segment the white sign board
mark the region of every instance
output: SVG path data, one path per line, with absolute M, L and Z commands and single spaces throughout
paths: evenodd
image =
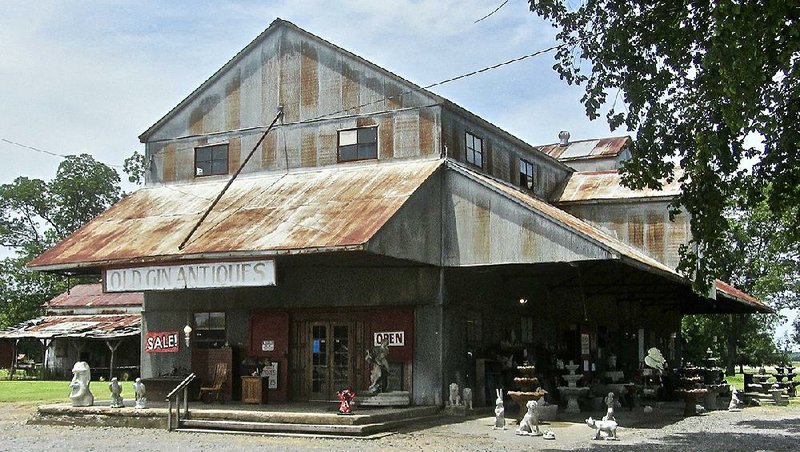
M 106 292 L 154 291 L 184 289 L 221 288 L 235 287 L 272 286 L 276 285 L 275 272 L 275 264 L 273 260 L 260 260 L 256 261 L 242 261 L 188 264 L 169 266 L 159 266 L 113 269 L 105 270 L 104 281 Z
M 261 351 L 274 351 L 275 347 L 275 343 L 274 340 L 263 340 L 262 343 L 261 347 Z
M 394 332 L 374 332 L 374 341 L 373 345 L 376 346 L 380 345 L 384 340 L 388 341 L 390 347 L 395 346 L 404 346 L 404 331 L 398 331 Z
M 261 372 L 261 376 L 268 379 L 268 389 L 277 389 L 278 375 L 278 362 L 273 362 L 263 368 Z

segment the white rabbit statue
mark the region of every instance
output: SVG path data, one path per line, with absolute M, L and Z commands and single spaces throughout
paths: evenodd
M 499 429 L 506 430 L 506 427 L 504 413 L 504 406 L 502 389 L 496 389 L 496 393 L 497 395 L 495 413 L 496 418 L 495 423 L 493 429 Z

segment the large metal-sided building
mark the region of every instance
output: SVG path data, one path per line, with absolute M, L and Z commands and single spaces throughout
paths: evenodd
M 238 398 L 238 379 L 268 362 L 278 371 L 269 400 L 331 400 L 340 388 L 366 389 L 370 375 L 364 352 L 386 337 L 390 342 L 391 389 L 409 391 L 415 404 L 441 404 L 450 381 L 477 387 L 500 385 L 487 366 L 503 354 L 536 362 L 544 380 L 554 377 L 556 359 L 582 361 L 588 373 L 601 368 L 605 356 L 613 352 L 629 369 L 637 368 L 646 347 L 659 346 L 671 360 L 679 359 L 679 320 L 684 313 L 768 310 L 757 300 L 721 283 L 709 297 L 692 293 L 689 281 L 674 271 L 678 246 L 689 241 L 686 216 L 669 221 L 666 205 L 673 192 L 627 192 L 613 176 L 627 139 L 534 147 L 447 100 L 283 20 L 278 20 L 139 137 L 146 146 L 147 184 L 29 264 L 34 270 L 102 273 L 105 291 L 145 291 L 142 339 L 180 337 L 179 348 L 142 349 L 141 368 L 145 378 L 196 371 L 203 376 L 214 362 L 230 362 L 229 396 Z M 253 148 L 252 158 L 203 220 L 199 221 Z M 261 142 L 280 105 L 284 114 Z

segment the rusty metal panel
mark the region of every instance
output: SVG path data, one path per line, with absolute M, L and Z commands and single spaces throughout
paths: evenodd
M 680 174 L 669 184 L 664 184 L 661 190 L 644 189 L 640 190 L 633 190 L 626 187 L 622 184 L 622 178 L 617 170 L 606 170 L 608 171 L 574 172 L 569 178 L 563 191 L 555 201 L 559 204 L 601 200 L 607 200 L 670 197 L 680 195 L 680 185 L 677 180 Z
M 283 120 L 289 123 L 298 121 L 302 119 L 300 110 L 301 102 L 301 61 L 302 57 L 301 52 L 301 43 L 294 40 L 287 39 L 285 35 L 280 48 L 280 59 L 279 98 L 279 105 L 283 105 L 284 109 L 284 115 Z
M 404 111 L 396 114 L 394 118 L 394 141 L 393 145 L 395 158 L 400 158 L 416 156 L 419 152 L 419 116 L 417 111 Z
M 308 41 L 301 42 L 301 84 L 300 88 L 301 100 L 300 105 L 301 109 L 300 114 L 302 118 L 309 118 L 318 116 L 319 81 L 318 74 L 318 62 L 317 49 Z
M 651 256 L 662 262 L 665 262 L 665 226 L 664 228 L 665 217 L 664 213 L 648 212 L 647 217 L 646 244 L 645 251 Z
M 232 130 L 239 129 L 241 126 L 240 99 L 241 87 L 241 78 L 238 73 L 228 81 L 225 87 L 225 130 Z
M 607 158 L 615 157 L 620 154 L 630 140 L 626 135 L 621 137 L 612 137 L 600 139 L 581 140 L 573 141 L 568 144 L 563 146 L 557 143 L 539 146 L 534 147 L 538 150 L 560 160 L 565 161 L 584 159 Z
M 73 287 L 69 290 L 58 295 L 46 303 L 47 308 L 66 308 L 93 307 L 142 306 L 144 297 L 142 292 L 116 293 L 103 293 L 102 284 L 80 284 Z
M 59 337 L 65 337 L 106 339 L 139 335 L 141 331 L 141 314 L 124 314 L 110 315 L 56 315 L 39 317 L 0 331 L 0 338 L 10 339 L 17 338 L 36 338 L 43 339 Z
M 242 157 L 241 152 L 241 139 L 238 137 L 231 137 L 228 143 L 228 167 L 231 172 L 235 171 L 240 166 L 240 162 Z
M 301 135 L 301 140 L 300 151 L 301 155 L 300 162 L 300 166 L 305 167 L 310 167 L 317 166 L 317 134 L 316 130 L 310 129 L 303 129 Z
M 163 180 L 166 182 L 171 182 L 176 180 L 176 146 L 172 144 L 166 146 L 165 150 L 163 152 L 163 159 L 162 163 L 163 167 Z
M 261 147 L 261 169 L 267 169 L 275 167 L 276 163 L 277 143 L 277 134 L 268 134 L 262 142 Z
M 391 116 L 384 116 L 379 119 L 378 130 L 379 135 L 378 140 L 379 152 L 378 157 L 385 160 L 394 158 L 394 118 Z
M 363 246 L 443 162 L 437 160 L 376 165 L 367 163 L 307 171 L 242 177 L 236 181 L 181 252 L 177 247 L 225 183 L 224 179 L 142 189 L 124 199 L 72 235 L 31 262 L 29 267 L 105 266 L 116 263 L 173 261 L 184 256 L 237 252 L 245 254 L 297 250 L 321 250 L 340 247 Z
M 353 68 L 349 62 L 343 60 L 342 65 L 342 85 L 341 89 L 342 93 L 342 109 L 347 109 L 346 113 L 351 115 L 360 113 L 359 103 L 360 85 L 360 72 Z

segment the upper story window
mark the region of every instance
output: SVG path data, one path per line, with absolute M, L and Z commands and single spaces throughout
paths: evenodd
M 483 140 L 480 138 L 466 131 L 466 147 L 465 145 L 466 153 L 466 162 L 482 168 L 483 166 Z
M 377 159 L 377 127 L 362 128 L 345 130 L 338 131 L 338 161 L 342 162 L 372 159 Z
M 520 187 L 525 188 L 529 190 L 533 189 L 535 182 L 535 166 L 530 162 L 524 159 L 520 159 L 519 164 L 519 169 L 520 173 L 519 182 Z
M 194 323 L 195 343 L 198 348 L 213 348 L 222 347 L 226 341 L 225 312 L 194 312 Z
M 228 144 L 220 144 L 195 148 L 195 177 L 215 175 L 228 174 Z

